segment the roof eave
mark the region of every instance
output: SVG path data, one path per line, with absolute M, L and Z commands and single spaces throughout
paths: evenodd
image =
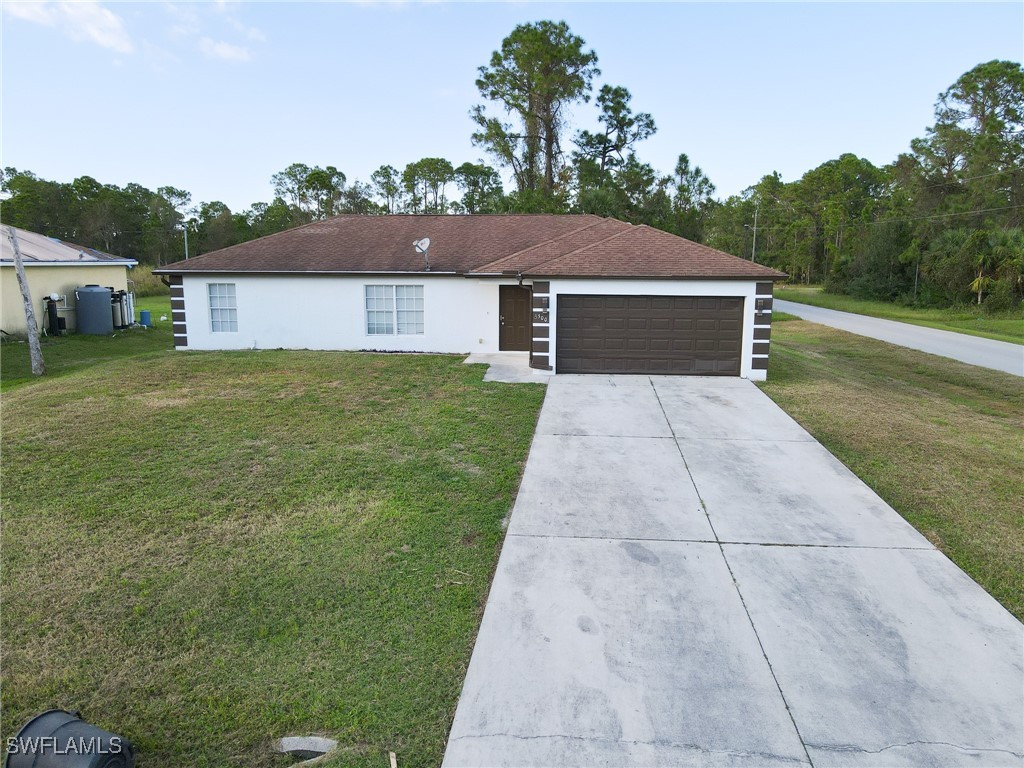
M 634 280 L 666 280 L 689 281 L 711 281 L 715 280 L 738 281 L 770 281 L 774 282 L 787 279 L 789 276 L 781 273 L 775 276 L 767 275 L 750 275 L 746 276 L 728 275 L 645 275 L 641 274 L 633 275 L 559 274 L 545 274 L 524 272 L 522 276 L 526 279 L 554 280 L 559 279 Z
M 138 265 L 138 261 L 129 259 L 113 260 L 82 260 L 78 261 L 62 260 L 40 260 L 30 258 L 22 260 L 25 267 L 47 266 L 52 267 L 64 266 L 69 267 L 94 266 L 125 266 L 132 267 Z M 14 266 L 14 259 L 0 259 L 0 266 Z
M 165 267 L 152 270 L 155 275 L 192 275 L 215 274 L 250 275 L 336 275 L 340 276 L 399 275 L 430 276 L 459 276 L 466 273 L 448 270 L 352 270 L 272 270 L 200 268 L 176 269 Z

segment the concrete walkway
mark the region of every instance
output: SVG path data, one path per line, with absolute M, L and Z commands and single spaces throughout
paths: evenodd
M 1024 377 L 1024 346 L 1006 342 L 861 315 L 822 308 L 800 303 L 776 299 L 773 306 L 776 310 L 795 315 L 803 319 L 894 344 L 953 359 L 973 365 L 990 368 Z
M 728 378 L 557 376 L 551 380 L 449 739 L 445 766 L 735 766 L 1024 765 L 1024 628 L 749 381 Z
M 553 374 L 549 372 L 531 368 L 529 364 L 529 352 L 499 352 L 497 353 L 471 353 L 464 359 L 464 364 L 485 364 L 489 366 L 483 377 L 484 381 L 510 383 L 531 383 L 546 384 Z

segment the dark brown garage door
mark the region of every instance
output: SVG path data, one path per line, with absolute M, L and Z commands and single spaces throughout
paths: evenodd
M 556 373 L 641 373 L 709 375 L 740 375 L 743 297 L 633 296 L 565 295 L 560 293 L 557 297 L 556 356 Z

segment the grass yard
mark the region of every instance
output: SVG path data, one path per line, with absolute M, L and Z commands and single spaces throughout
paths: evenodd
M 820 286 L 785 285 L 774 288 L 776 298 L 847 312 L 903 322 L 1015 343 L 1024 343 L 1024 307 L 1010 312 L 993 315 L 984 314 L 976 307 L 952 309 L 925 309 L 902 306 L 887 302 L 857 299 L 849 296 L 824 293 Z
M 140 310 L 147 309 L 151 311 L 153 325 L 151 329 L 134 328 L 114 332 L 111 337 L 73 334 L 59 337 L 42 337 L 41 346 L 48 377 L 59 376 L 94 365 L 110 363 L 116 365 L 116 361 L 144 354 L 162 351 L 173 355 L 173 343 L 169 297 L 139 298 L 136 303 L 136 319 Z M 0 344 L 0 391 L 7 391 L 33 380 L 27 343 L 23 341 L 11 341 Z M 163 315 L 168 320 L 160 320 Z
M 1024 620 L 1024 395 L 1024 379 L 895 346 L 796 319 L 774 325 L 768 382 L 760 386 L 778 403 L 902 515 L 1020 619 Z
M 50 706 L 81 710 L 85 719 L 129 737 L 139 749 L 139 767 L 289 766 L 294 760 L 270 753 L 271 742 L 284 735 L 319 733 L 339 739 L 345 750 L 330 766 L 386 766 L 393 750 L 400 766 L 437 766 L 441 757 L 502 537 L 501 519 L 509 513 L 543 396 L 542 386 L 482 383 L 482 366 L 463 366 L 461 357 L 276 351 L 208 353 L 172 352 L 168 330 L 130 338 L 52 339 L 49 364 L 60 374 L 11 387 L 3 394 L 2 537 L 2 736 L 11 736 L 27 717 Z M 24 378 L 16 347 L 4 349 L 3 378 Z

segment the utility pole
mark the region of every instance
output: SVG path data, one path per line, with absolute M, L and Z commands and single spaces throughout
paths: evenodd
M 7 233 L 13 249 L 15 270 L 23 300 L 25 313 L 32 374 L 39 377 L 45 373 L 45 366 L 41 350 L 36 319 L 29 287 L 25 273 L 21 254 L 16 234 L 13 228 L 8 225 Z
M 751 261 L 754 262 L 756 254 L 756 245 L 757 227 L 759 207 L 759 202 L 755 202 L 755 212 L 753 228 L 753 233 L 752 248 Z
M 184 241 L 185 253 L 185 260 L 189 260 L 188 234 L 188 224 L 187 220 L 183 220 Z

